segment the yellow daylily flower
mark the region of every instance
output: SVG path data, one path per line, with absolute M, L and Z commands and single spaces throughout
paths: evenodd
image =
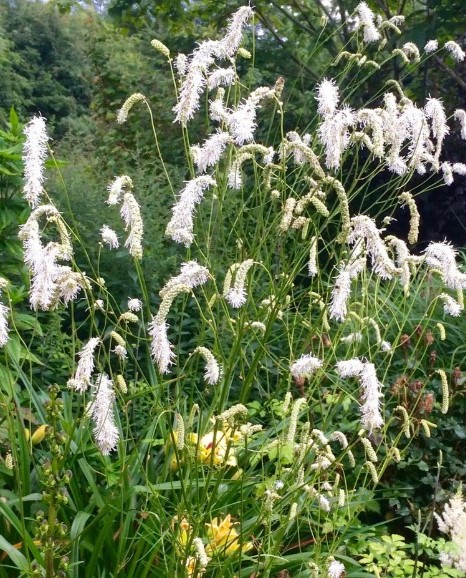
M 199 439 L 195 433 L 188 436 L 188 442 L 196 446 L 197 451 L 196 456 L 201 463 L 208 464 L 212 464 L 216 466 L 226 465 L 235 467 L 237 462 L 234 449 L 231 445 L 234 440 L 231 435 L 231 428 L 224 431 L 220 430 L 213 430 L 205 434 Z
M 240 536 L 235 527 L 236 523 L 231 521 L 231 515 L 229 514 L 222 520 L 219 518 L 214 518 L 210 524 L 206 524 L 209 543 L 206 548 L 207 554 L 222 554 L 229 556 L 240 550 L 244 553 L 250 550 L 253 546 L 252 542 L 248 542 L 241 544 L 239 540 Z

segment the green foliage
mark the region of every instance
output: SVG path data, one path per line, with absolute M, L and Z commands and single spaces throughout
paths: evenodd
M 3 106 L 14 106 L 22 118 L 41 112 L 55 128 L 57 136 L 66 132 L 67 119 L 82 114 L 89 107 L 90 97 L 86 60 L 83 56 L 82 26 L 85 22 L 85 17 L 81 18 L 77 15 L 72 18 L 58 15 L 53 5 L 20 0 L 16 2 L 2 2 L 0 6 L 0 15 L 1 21 L 0 36 L 5 48 L 0 61 L 1 79 L 0 96 Z
M 352 248 L 339 242 L 346 221 L 343 201 L 329 184 L 337 182 L 346 190 L 352 216 L 362 211 L 379 220 L 394 213 L 401 189 L 423 190 L 412 174 L 388 177 L 383 165 L 366 151 L 354 146 L 329 182 L 316 132 L 314 80 L 324 75 L 351 28 L 334 33 L 336 21 L 316 24 L 323 9 L 307 2 L 295 3 L 301 19 L 277 2 L 258 3 L 259 18 L 269 27 L 247 45 L 258 50 L 251 61 L 232 60 L 242 78 L 226 93 L 226 106 L 232 110 L 259 84 L 275 83 L 270 77 L 284 68 L 297 83 L 284 94 L 299 105 L 288 117 L 279 94 L 261 104 L 256 140 L 278 150 L 289 128 L 308 128 L 321 171 L 278 154 L 269 187 L 260 155 L 246 160 L 241 188 L 231 191 L 226 178 L 240 149 L 232 144 L 212 170 L 218 186 L 206 194 L 195 215 L 195 240 L 189 250 L 169 243 L 164 234 L 176 194 L 195 173 L 189 144 L 202 141 L 215 131 L 206 114 L 209 96 L 202 100 L 200 117 L 185 130 L 172 123 L 173 90 L 180 86 L 168 63 L 149 46 L 152 35 L 142 24 L 149 15 L 173 53 L 195 47 L 180 29 L 186 20 L 205 37 L 220 33 L 210 15 L 225 16 L 212 2 L 112 5 L 119 29 L 97 16 L 73 11 L 62 16 L 41 4 L 20 5 L 17 16 L 61 45 L 79 21 L 83 75 L 93 79 L 80 94 L 71 92 L 70 78 L 52 89 L 46 103 L 52 117 L 65 115 L 70 131 L 56 149 L 68 162 L 48 177 L 47 192 L 62 214 L 46 224 L 48 242 L 58 220 L 71 231 L 75 252 L 69 266 L 89 280 L 69 306 L 32 314 L 26 307 L 28 280 L 16 231 L 31 213 L 19 197 L 21 128 L 13 111 L 0 144 L 2 191 L 1 236 L 2 273 L 9 278 L 10 340 L 0 353 L 0 557 L 0 577 L 25 576 L 88 578 L 200 577 L 204 573 L 195 539 L 203 543 L 209 558 L 205 578 L 324 576 L 333 557 L 345 564 L 348 578 L 367 576 L 460 576 L 453 570 L 439 567 L 438 556 L 451 546 L 434 535 L 433 509 L 444 500 L 449 480 L 463 475 L 464 421 L 463 332 L 461 321 L 446 321 L 438 297 L 445 283 L 415 264 L 408 294 L 396 277 L 383 280 L 369 267 L 353 282 L 348 315 L 341 323 L 328 318 L 336 271 L 348 258 Z M 179 262 L 193 259 L 209 268 L 209 282 L 177 296 L 164 320 L 177 362 L 168 374 L 158 369 L 151 358 L 148 325 L 163 300 L 160 290 L 179 270 Z M 145 226 L 144 261 L 131 258 L 125 245 L 111 251 L 101 241 L 99 229 L 105 222 L 116 230 L 121 242 L 127 235 L 116 207 L 105 205 L 107 183 L 120 174 L 130 174 Z M 356 357 L 373 362 L 384 386 L 383 425 L 377 432 L 361 430 L 361 386 L 356 378 L 342 379 L 335 370 L 335 362 Z M 335 66 L 344 101 L 356 105 L 368 98 L 379 104 L 393 59 L 380 49 L 383 70 L 370 75 L 365 65 L 345 62 Z M 93 415 L 104 372 L 112 380 L 115 391 L 104 417 L 114 417 L 119 442 L 109 458 L 95 444 L 103 430 Z M 321 179 L 324 213 L 305 206 L 306 228 L 283 226 L 286 203 L 309 192 L 309 177 Z M 232 308 L 221 289 L 229 267 L 252 260 L 246 279 L 246 303 Z M 88 391 L 77 392 L 69 383 L 91 337 L 98 337 Z M 37 100 L 24 98 L 22 111 L 42 99 L 53 67 L 61 71 L 65 63 L 57 52 L 39 77 Z M 127 124 L 115 126 L 116 112 L 130 93 L 143 92 L 148 101 L 131 110 Z M 314 375 L 291 375 L 290 366 L 305 352 L 324 360 Z M 208 347 L 223 366 L 218 382 L 209 382 L 198 346 Z M 40 36 L 15 48 L 37 66 L 39 48 L 51 46 Z M 311 235 L 319 238 L 318 275 L 307 275 Z M 445 406 L 438 369 L 446 370 L 450 393 L 450 413 L 442 413 Z M 420 512 L 430 537 L 414 527 L 415 539 L 405 526 Z M 142 299 L 142 310 L 128 319 L 127 297 Z M 86 92 L 92 103 L 90 114 L 75 105 Z M 410 64 L 399 74 L 408 84 L 418 71 Z M 22 88 L 9 80 L 9 95 Z M 8 69 L 29 81 L 18 66 Z M 279 39 L 273 34 L 285 16 Z M 172 29 L 165 20 L 180 17 Z M 75 73 L 78 65 L 65 50 Z M 38 14 L 51 19 L 38 25 Z M 356 33 L 349 41 L 360 47 Z

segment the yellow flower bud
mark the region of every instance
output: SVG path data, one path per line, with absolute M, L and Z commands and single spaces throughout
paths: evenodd
M 41 424 L 35 431 L 31 438 L 32 445 L 36 445 L 42 442 L 44 438 L 45 438 L 47 425 L 45 424 Z

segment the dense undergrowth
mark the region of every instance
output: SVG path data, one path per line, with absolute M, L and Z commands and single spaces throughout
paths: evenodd
M 465 508 L 461 496 L 465 431 L 463 296 L 466 278 L 449 243 L 431 243 L 422 254 L 413 250 L 420 233 L 416 197 L 466 172 L 466 166 L 443 159 L 443 143 L 454 123 L 464 132 L 466 113 L 457 110 L 449 121 L 439 98 L 415 103 L 398 83 L 376 76 L 381 66 L 396 59 L 405 75 L 415 75 L 432 53 L 465 58 L 459 45 L 391 48 L 402 19 L 382 20 L 361 3 L 351 24 L 357 52 L 341 52 L 318 84 L 308 118 L 298 127 L 288 127 L 284 79 L 259 87 L 247 68 L 254 68 L 254 55 L 241 47 L 243 36 L 254 35 L 254 13 L 246 6 L 233 16 L 222 39 L 200 43 L 191 55 L 172 55 L 162 42 L 152 41 L 176 93 L 175 120 L 186 163 L 182 170 L 164 159 L 165 134 L 160 134 L 147 96 L 136 92 L 122 105 L 117 118 L 123 128 L 140 115 L 154 139 L 152 159 L 139 158 L 133 175 L 117 175 L 100 197 L 72 198 L 67 177 L 81 178 L 53 158 L 44 118 L 37 116 L 25 126 L 23 199 L 18 195 L 22 133 L 14 111 L 2 136 L 2 171 L 9 185 L 2 198 L 2 264 L 1 351 L 0 576 L 140 577 L 379 576 L 461 576 L 464 572 Z M 400 204 L 410 217 L 403 239 L 391 234 L 391 221 Z M 139 189 L 153 170 L 153 183 L 140 196 L 155 201 L 139 207 Z M 373 92 L 362 106 L 360 97 L 370 79 Z M 43 171 L 45 158 L 55 174 L 46 184 Z M 161 201 L 159 189 L 172 193 Z

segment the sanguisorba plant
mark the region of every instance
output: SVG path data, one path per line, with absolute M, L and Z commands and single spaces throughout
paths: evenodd
M 97 263 L 86 263 L 86 274 L 74 260 L 73 244 L 80 243 L 45 190 L 43 164 L 49 150 L 45 119 L 36 116 L 26 127 L 24 195 L 32 209 L 19 234 L 30 273 L 30 307 L 37 312 L 68 309 L 62 330 L 72 334 L 76 353 L 68 381 L 37 392 L 34 365 L 38 359 L 7 348 L 15 326 L 8 327 L 8 282 L 1 283 L 0 340 L 5 352 L 1 401 L 9 440 L 2 438 L 0 549 L 4 551 L 0 576 L 143 577 L 361 576 L 361 565 L 347 553 L 347 544 L 363 531 L 359 517 L 388 467 L 394 467 L 415 435 L 431 435 L 436 413 L 449 411 L 448 369 L 438 358 L 425 377 L 438 384 L 437 400 L 422 388 L 408 400 L 393 397 L 388 386 L 405 359 L 409 335 L 433 332 L 445 339 L 443 316 L 461 316 L 466 275 L 456 263 L 456 251 L 447 243 L 431 243 L 421 255 L 409 249 L 418 239 L 419 219 L 415 197 L 421 192 L 466 171 L 465 165 L 442 160 L 442 146 L 449 129 L 442 102 L 434 97 L 417 106 L 396 82 L 372 95 L 371 107 L 352 109 L 351 100 L 371 75 L 395 57 L 411 72 L 439 46 L 429 41 L 422 56 L 411 42 L 388 54 L 384 48 L 388 35 L 396 35 L 402 19 L 382 20 L 361 2 L 354 21 L 355 52 L 341 52 L 330 73 L 316 88 L 317 113 L 310 118 L 307 132 L 285 132 L 284 81 L 280 77 L 273 87 L 246 87 L 238 76 L 237 63 L 252 56 L 241 44 L 245 32 L 252 32 L 253 10 L 244 6 L 233 15 L 223 38 L 200 43 L 192 54 L 172 57 L 168 48 L 155 39 L 152 46 L 164 56 L 173 76 L 177 101 L 173 110 L 186 144 L 188 180 L 179 187 L 165 234 L 180 247 L 180 270 L 161 288 L 145 286 L 143 214 L 138 202 L 138 184 L 128 175 L 117 176 L 108 188 L 108 212 L 119 208 L 141 290 L 121 308 L 107 291 Z M 163 164 L 163 136 L 157 133 L 147 97 L 133 93 L 118 112 L 118 123 L 129 122 L 135 106 L 142 103 L 151 117 L 157 151 Z M 411 213 L 406 241 L 384 231 L 399 203 Z M 118 248 L 122 235 L 101 222 L 101 252 Z M 268 123 L 273 142 L 257 143 L 260 120 Z M 444 46 L 459 61 L 465 55 L 455 42 Z M 415 379 L 420 368 L 406 362 L 406 379 Z M 196 115 L 207 117 L 196 124 L 195 142 L 189 124 Z M 455 112 L 466 138 L 466 112 Z M 425 353 L 424 340 L 414 338 L 420 359 Z M 29 408 L 33 433 L 20 406 Z M 459 558 L 452 554 L 442 559 L 453 566 Z

